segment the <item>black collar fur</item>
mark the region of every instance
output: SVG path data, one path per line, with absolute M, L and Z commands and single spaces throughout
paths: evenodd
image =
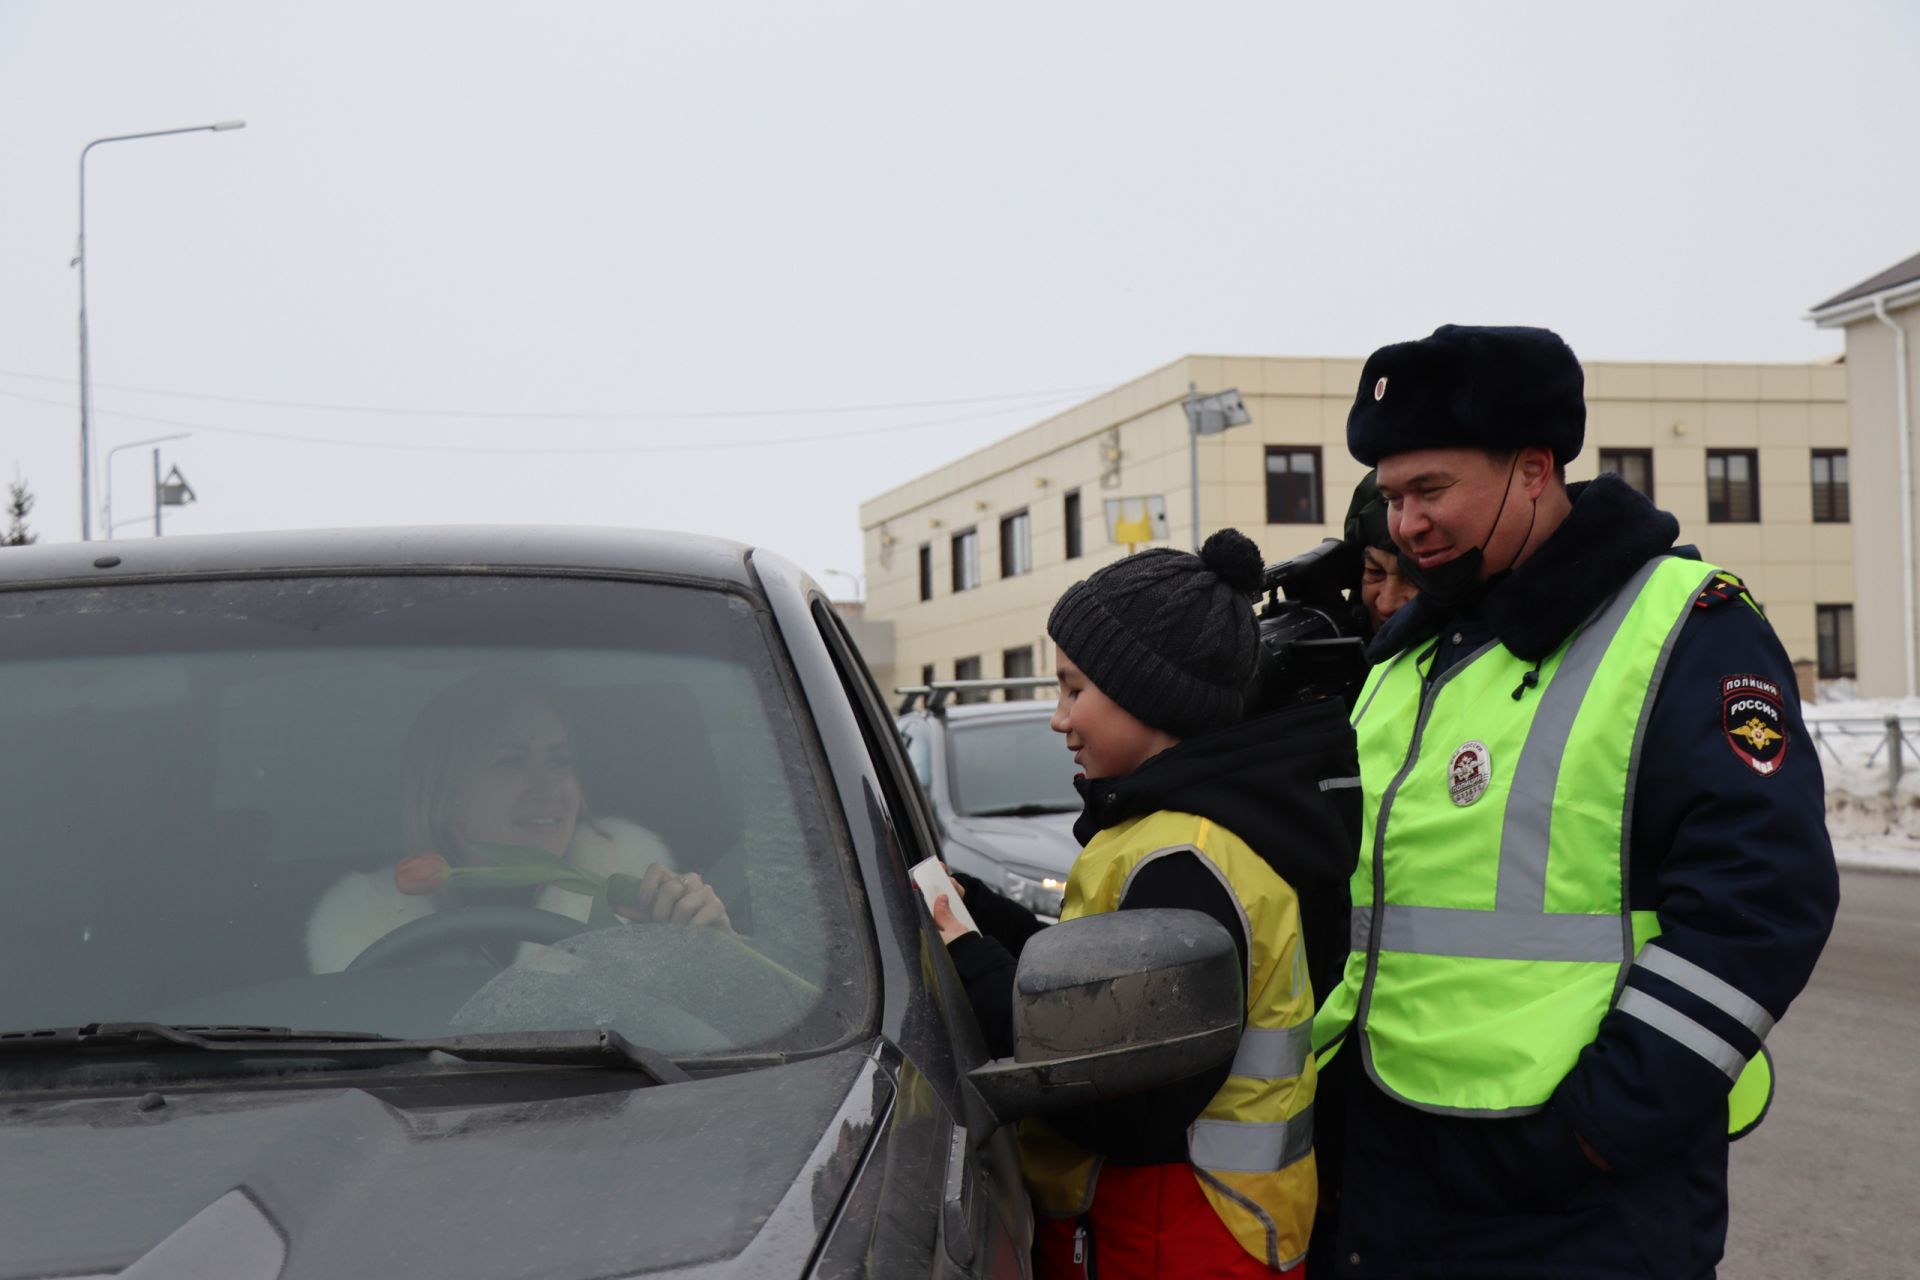
M 1495 576 L 1476 600 L 1444 610 L 1418 595 L 1383 627 L 1368 648 L 1368 658 L 1376 663 L 1435 635 L 1456 616 L 1474 618 L 1486 624 L 1507 649 L 1524 660 L 1539 661 L 1552 654 L 1594 609 L 1595 603 L 1620 587 L 1649 559 L 1671 549 L 1679 531 L 1678 521 L 1614 474 L 1603 474 L 1594 480 L 1567 486 L 1573 509 L 1560 526 L 1517 570 Z

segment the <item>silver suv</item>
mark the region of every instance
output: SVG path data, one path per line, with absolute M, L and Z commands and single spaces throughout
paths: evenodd
M 1082 804 L 1073 784 L 1077 769 L 1061 737 L 1048 727 L 1053 700 L 957 704 L 955 695 L 1052 688 L 1050 679 L 1029 678 L 1001 681 L 954 681 L 897 690 L 906 697 L 897 719 L 910 761 L 932 805 L 948 867 L 976 876 L 1045 918 L 1058 918 L 1068 870 L 1080 848 L 1071 831 Z

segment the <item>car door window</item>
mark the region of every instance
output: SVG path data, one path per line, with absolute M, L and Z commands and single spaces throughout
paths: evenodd
M 914 772 L 892 717 L 887 710 L 870 673 L 837 615 L 823 601 L 815 600 L 813 613 L 861 724 L 886 791 L 885 801 L 893 814 L 908 865 L 937 853 L 940 847 L 921 791 L 905 781 Z

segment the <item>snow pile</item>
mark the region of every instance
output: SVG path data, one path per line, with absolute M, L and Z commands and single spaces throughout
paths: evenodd
M 1818 753 L 1825 778 L 1828 826 L 1838 855 L 1849 865 L 1885 867 L 1920 871 L 1920 699 L 1850 699 L 1831 696 L 1852 690 L 1835 681 L 1822 691 L 1830 696 L 1803 708 L 1811 747 Z M 1903 772 L 1897 791 L 1889 792 L 1889 738 L 1886 717 L 1900 717 Z

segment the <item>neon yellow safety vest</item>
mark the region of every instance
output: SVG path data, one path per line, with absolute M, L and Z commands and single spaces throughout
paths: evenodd
M 1140 868 L 1164 855 L 1194 853 L 1223 881 L 1238 903 L 1248 944 L 1247 1020 L 1229 1075 L 1188 1131 L 1188 1152 L 1203 1194 L 1248 1253 L 1276 1269 L 1287 1269 L 1303 1258 L 1315 1211 L 1317 1176 L 1312 1144 L 1312 1107 L 1315 1077 L 1310 1038 L 1314 1000 L 1302 943 L 1298 903 L 1293 889 L 1250 846 L 1217 824 L 1195 815 L 1164 811 L 1132 819 L 1103 831 L 1087 844 L 1069 872 L 1060 920 L 1116 910 Z M 1057 1217 L 1084 1214 L 1092 1202 L 1102 1160 L 1041 1121 L 1028 1120 L 1019 1127 L 1022 1169 L 1037 1209 Z
M 1354 1040 L 1368 1075 L 1389 1095 L 1425 1111 L 1468 1116 L 1515 1115 L 1541 1109 L 1613 1007 L 1660 1026 L 1665 1006 L 1623 985 L 1634 960 L 1691 986 L 1722 983 L 1661 947 L 1642 949 L 1661 930 L 1655 912 L 1629 910 L 1625 873 L 1643 734 L 1668 656 L 1702 588 L 1721 571 L 1697 561 L 1662 556 L 1647 564 L 1527 677 L 1534 667 L 1494 641 L 1460 661 L 1427 686 L 1419 655 L 1407 650 L 1373 670 L 1354 712 L 1362 776 L 1364 834 L 1354 878 L 1351 948 L 1342 980 L 1314 1022 L 1316 1049 Z M 1690 1045 L 1740 1084 L 1730 1098 L 1730 1129 L 1738 1135 L 1758 1122 L 1772 1090 L 1766 1055 L 1749 1061 L 1729 1044 L 1705 1032 Z

